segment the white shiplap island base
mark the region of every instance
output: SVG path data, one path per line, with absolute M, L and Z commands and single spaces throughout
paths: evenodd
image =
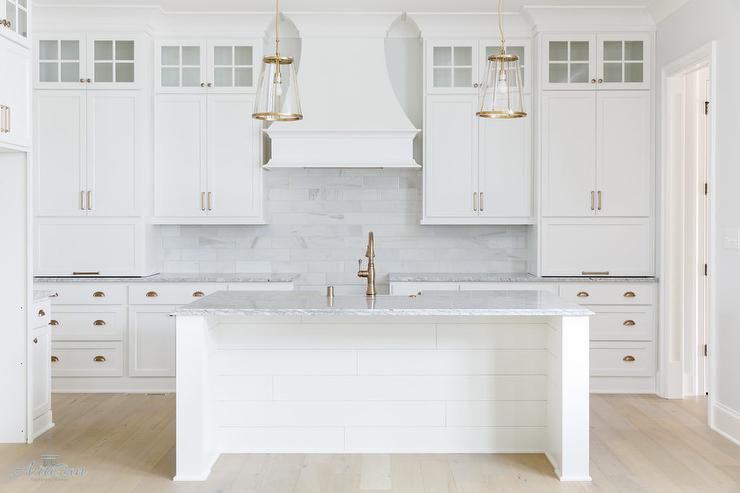
M 217 292 L 176 311 L 177 374 L 176 481 L 204 481 L 221 453 L 545 453 L 560 480 L 589 481 L 589 310 L 542 291 L 481 291 L 477 292 L 432 292 L 417 296 L 344 296 L 331 299 L 312 292 Z

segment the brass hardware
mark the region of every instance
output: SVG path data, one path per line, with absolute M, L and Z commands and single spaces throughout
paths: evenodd
M 326 296 L 329 298 L 333 298 L 334 296 L 334 286 L 327 286 L 326 292 Z
M 86 82 L 85 81 L 85 80 L 84 78 L 80 78 L 79 82 L 82 83 Z
M 145 296 L 148 297 L 153 298 L 158 296 L 158 293 L 155 291 L 148 291 Z
M 105 293 L 101 291 L 95 291 L 92 296 L 96 298 L 101 298 L 105 297 Z
M 595 78 L 592 78 L 591 81 L 592 84 L 596 84 L 596 82 L 597 82 Z
M 205 192 L 201 192 L 201 211 L 205 211 L 206 210 L 205 201 L 205 197 L 206 193 Z
M 103 356 L 97 355 L 99 356 L 96 356 L 92 359 L 96 362 L 105 362 L 106 360 L 107 359 Z
M 203 82 L 201 82 L 200 85 L 200 87 L 205 87 L 205 83 Z
M 86 209 L 85 204 L 85 193 L 84 191 L 80 191 L 80 209 L 84 211 Z
M 201 297 L 205 296 L 204 292 L 201 291 L 197 291 L 192 294 L 193 297 Z
M 625 320 L 623 323 L 624 326 L 635 326 L 636 324 L 634 320 Z
M 90 211 L 92 210 L 92 193 L 91 191 L 87 191 L 87 210 Z
M 4 105 L 0 105 L 0 133 L 6 133 L 5 122 L 5 107 Z
M 74 273 L 73 271 L 73 276 L 95 276 L 100 275 L 100 271 L 75 271 Z
M 590 193 L 591 201 L 591 205 L 590 207 L 593 212 L 595 209 L 594 195 L 594 191 L 591 191 Z
M 599 78 L 597 82 L 600 84 L 604 82 L 603 79 Z
M 579 292 L 578 292 L 576 296 L 581 298 L 585 298 L 590 296 L 591 295 L 587 292 L 583 291 Z
M 251 114 L 253 118 L 258 120 L 265 121 L 298 121 L 303 119 L 303 115 L 296 113 L 265 112 Z
M 607 276 L 611 273 L 608 271 L 582 271 L 581 275 L 588 276 Z
M 86 81 L 86 83 L 90 83 L 93 81 L 89 78 L 87 78 Z
M 213 208 L 213 194 L 212 192 L 208 192 L 207 197 L 208 210 L 211 211 Z
M 38 342 L 38 338 L 34 338 L 33 341 L 34 344 L 37 344 Z
M 368 259 L 368 266 L 366 270 L 362 270 L 362 259 L 357 260 L 359 265 L 357 276 L 363 278 L 367 278 L 367 283 L 366 296 L 376 296 L 375 279 L 375 267 L 374 260 L 375 256 L 374 237 L 373 232 L 369 232 L 367 249 L 365 255 Z
M 632 291 L 626 291 L 623 296 L 626 298 L 635 298 L 636 296 L 636 294 Z
M 705 344 L 703 346 L 703 353 L 706 358 L 708 355 L 708 346 L 709 345 Z
M 633 356 L 631 355 L 627 355 L 623 357 L 623 361 L 628 362 L 633 362 L 637 359 Z
M 602 191 L 598 191 L 598 210 L 601 211 L 602 209 Z
M 212 87 L 212 83 L 210 82 L 209 82 L 205 85 L 208 87 Z
M 59 361 L 59 358 L 56 356 L 52 355 L 51 358 L 51 362 L 54 363 Z
M 473 210 L 476 211 L 478 210 L 478 197 L 477 192 L 474 192 L 473 195 Z
M 52 319 L 49 323 L 50 326 L 58 326 L 59 324 L 60 323 L 56 320 Z
M 39 317 L 43 317 L 47 315 L 46 314 L 44 310 L 42 309 L 38 311 L 38 315 Z
M 480 192 L 479 197 L 479 211 L 483 212 L 484 210 L 484 193 L 482 192 Z
M 95 320 L 93 323 L 94 326 L 102 326 L 106 325 L 106 322 L 103 320 Z
M 478 88 L 480 84 L 478 83 L 474 83 L 473 86 L 474 88 Z

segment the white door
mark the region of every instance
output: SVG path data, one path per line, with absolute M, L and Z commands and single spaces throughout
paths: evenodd
M 261 58 L 256 45 L 251 41 L 219 40 L 207 43 L 208 59 L 207 81 L 212 84 L 209 88 L 209 93 L 251 93 L 256 91 L 256 82 L 260 66 Z
M 137 74 L 138 44 L 134 36 L 90 33 L 87 37 L 87 76 L 90 80 L 88 84 L 89 88 L 104 89 L 129 89 L 141 87 L 139 82 L 141 74 Z
M 85 214 L 86 204 L 85 192 L 86 188 L 85 170 L 86 166 L 86 92 L 82 90 L 71 91 L 50 90 L 34 92 L 34 144 L 35 188 L 34 192 L 36 215 L 43 216 L 79 216 Z
M 134 216 L 137 212 L 137 182 L 143 179 L 137 172 L 137 161 L 141 161 L 143 143 L 141 136 L 145 121 L 142 96 L 139 91 L 87 90 L 87 172 L 88 208 L 95 216 Z
M 486 119 L 479 119 L 479 211 L 481 217 L 502 218 L 528 218 L 532 216 L 532 179 L 531 139 L 532 115 L 522 118 L 510 120 Z M 525 103 L 529 108 L 531 97 L 525 97 Z
M 597 85 L 596 54 L 596 38 L 591 35 L 544 35 L 542 39 L 542 64 L 541 68 L 542 72 L 543 89 L 552 90 L 595 89 Z
M 51 333 L 49 325 L 45 325 L 32 331 L 31 351 L 32 377 L 32 417 L 35 418 L 39 417 L 51 408 L 51 368 L 50 364 L 51 352 Z
M 461 93 L 474 94 L 478 92 L 479 82 L 478 75 L 480 71 L 478 56 L 478 42 L 474 40 L 459 40 L 445 41 L 427 41 L 427 75 L 427 93 Z
M 85 35 L 80 33 L 66 33 L 62 36 L 58 33 L 35 33 L 34 87 L 38 89 L 78 89 L 86 87 L 87 83 L 86 50 Z
M 260 151 L 261 145 L 261 123 L 249 117 L 254 105 L 254 95 L 209 95 L 207 105 L 208 116 L 207 135 L 208 190 L 207 205 L 209 216 L 226 218 L 247 217 L 261 218 L 261 209 L 262 199 Z
M 478 213 L 477 180 L 478 156 L 478 119 L 475 115 L 477 104 L 477 97 L 473 95 L 435 95 L 427 98 L 425 143 L 426 147 L 424 173 L 424 218 L 463 218 L 476 217 Z
M 207 89 L 206 50 L 206 44 L 192 40 L 185 41 L 167 40 L 157 42 L 155 48 L 155 90 L 160 93 L 205 93 Z
M 170 377 L 175 376 L 175 318 L 170 315 L 178 307 L 171 305 L 160 305 L 156 306 L 133 306 L 129 308 L 129 377 Z
M 545 91 L 542 96 L 541 144 L 543 215 L 553 217 L 579 217 L 595 215 L 596 149 L 596 93 L 589 91 Z
M 155 216 L 162 218 L 202 217 L 206 212 L 206 118 L 206 95 L 158 95 L 156 99 L 155 122 Z M 243 118 L 249 119 L 246 113 Z
M 650 198 L 653 189 L 652 170 L 651 95 L 649 91 L 599 91 L 596 96 L 597 108 L 597 216 L 646 217 L 651 213 Z
M 4 70 L 0 79 L 0 106 L 2 106 L 0 113 L 0 142 L 26 147 L 30 144 L 30 63 L 27 49 L 21 47 L 10 41 L 0 38 L 0 66 Z
M 614 89 L 618 90 L 633 89 L 649 89 L 651 80 L 651 35 L 647 33 L 621 35 L 617 33 L 598 35 L 597 46 L 597 80 L 599 89 Z

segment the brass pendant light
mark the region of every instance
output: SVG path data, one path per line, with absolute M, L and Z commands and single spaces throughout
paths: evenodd
M 527 115 L 523 106 L 522 83 L 519 56 L 506 53 L 502 9 L 503 0 L 498 1 L 498 22 L 501 41 L 501 49 L 499 53 L 490 55 L 487 59 L 486 77 L 482 84 L 482 90 L 480 102 L 480 108 L 476 115 L 481 118 L 502 119 L 521 118 Z
M 254 111 L 252 118 L 265 121 L 293 121 L 302 120 L 303 116 L 299 98 L 296 74 L 292 57 L 280 55 L 279 50 L 279 24 L 280 20 L 279 5 L 279 0 L 275 1 L 276 10 L 275 29 L 275 54 L 263 57 L 263 65 L 258 84 Z

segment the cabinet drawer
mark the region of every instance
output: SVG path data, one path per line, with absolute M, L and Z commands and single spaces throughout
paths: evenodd
M 34 303 L 33 307 L 32 328 L 42 327 L 49 324 L 50 320 L 51 307 L 49 301 L 44 301 L 39 303 Z
M 655 361 L 653 343 L 627 342 L 623 343 L 617 342 L 592 342 L 590 350 L 590 373 L 591 377 L 606 376 L 653 376 L 655 372 Z
M 84 306 L 57 306 L 52 317 L 51 325 L 53 341 L 87 341 L 122 340 L 123 329 L 125 325 L 125 307 L 113 306 L 90 307 Z
M 589 306 L 596 314 L 590 318 L 590 340 L 595 341 L 654 341 L 655 335 L 655 320 L 653 307 L 637 307 Z
M 123 376 L 122 342 L 112 342 L 110 343 L 55 343 L 52 347 L 52 364 L 52 377 L 78 377 Z
M 204 296 L 220 290 L 226 290 L 226 284 L 207 283 L 198 285 L 194 284 L 182 285 L 137 285 L 129 287 L 130 305 L 183 305 L 197 300 Z
M 560 296 L 570 301 L 586 305 L 652 305 L 654 302 L 654 286 L 651 284 L 626 284 L 606 282 L 600 283 L 563 283 L 560 287 Z
M 59 294 L 53 301 L 53 305 L 122 305 L 126 304 L 126 289 L 125 285 L 121 285 L 109 283 L 81 283 L 47 286 Z

